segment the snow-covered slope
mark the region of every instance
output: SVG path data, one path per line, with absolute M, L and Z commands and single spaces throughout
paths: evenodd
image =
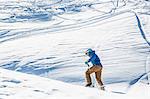
M 150 71 L 150 25 L 150 1 L 148 0 L 0 0 L 0 67 L 11 70 L 16 71 L 32 74 L 66 82 L 69 83 L 81 85 L 84 85 L 84 73 L 87 68 L 83 62 L 88 58 L 84 55 L 84 51 L 88 48 L 92 48 L 95 49 L 97 54 L 101 57 L 102 63 L 104 67 L 103 72 L 103 79 L 106 86 L 110 84 L 118 84 L 114 87 L 108 86 L 108 88 L 121 92 L 126 93 L 128 89 L 137 82 L 140 77 L 146 73 Z M 143 79 L 147 84 L 147 76 Z
M 12 71 L 1 69 L 0 70 L 0 99 L 44 99 L 77 99 L 75 98 L 82 99 L 92 99 L 90 98 L 97 99 L 112 99 L 112 97 L 116 99 L 121 99 L 119 98 L 126 99 L 134 99 L 136 96 L 136 99 L 149 99 L 150 95 L 148 91 L 150 91 L 150 86 L 140 83 L 134 86 L 137 86 L 127 94 L 117 94 L 109 92 L 101 91 L 96 88 L 86 88 L 81 86 L 73 85 L 62 82 L 49 79 L 31 75 L 19 73 Z
M 80 99 L 86 99 L 91 98 L 98 99 L 103 92 L 98 91 L 98 89 L 91 88 L 87 88 L 80 86 L 73 85 L 61 82 L 35 76 L 19 73 L 17 73 L 10 71 L 2 69 L 0 69 L 0 98 L 9 99 L 46 99 L 76 99 L 77 97 Z

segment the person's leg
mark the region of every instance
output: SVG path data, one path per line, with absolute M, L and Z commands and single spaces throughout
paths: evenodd
M 101 78 L 101 71 L 96 71 L 98 72 L 95 72 L 96 79 L 99 85 L 102 86 L 103 86 L 103 84 Z
M 91 74 L 95 71 L 95 67 L 93 65 L 92 67 L 88 69 L 85 73 L 86 77 L 86 82 L 87 82 L 86 86 L 90 86 L 92 83 L 90 74 Z
M 97 67 L 97 71 L 95 73 L 96 79 L 102 90 L 104 90 L 103 81 L 102 83 L 101 77 L 102 71 L 102 67 Z

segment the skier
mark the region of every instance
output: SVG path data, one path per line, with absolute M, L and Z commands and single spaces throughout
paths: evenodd
M 96 52 L 90 48 L 85 52 L 86 55 L 90 57 L 91 58 L 84 63 L 89 66 L 88 62 L 89 63 L 90 62 L 94 65 L 92 67 L 88 68 L 89 69 L 85 72 L 87 84 L 84 86 L 88 87 L 92 85 L 91 78 L 90 74 L 95 73 L 96 79 L 98 83 L 100 86 L 101 90 L 104 90 L 103 81 L 102 83 L 101 77 L 102 69 L 103 67 L 98 56 L 94 53 Z

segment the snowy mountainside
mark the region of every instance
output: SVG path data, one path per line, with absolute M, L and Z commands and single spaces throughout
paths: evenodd
M 61 82 L 48 79 L 43 78 L 36 76 L 29 75 L 18 73 L 17 73 L 10 71 L 2 69 L 0 69 L 0 89 L 0 98 L 5 99 L 36 99 L 42 99 L 40 98 L 51 99 L 67 98 L 69 99 L 73 98 L 74 99 L 78 97 L 79 96 L 81 96 L 81 98 L 85 99 L 89 97 L 90 97 L 89 92 L 90 91 L 95 95 L 95 99 L 97 95 L 98 97 L 98 91 L 94 89 L 91 89 L 79 86 L 72 85 Z M 71 88 L 75 90 L 73 90 L 69 89 Z M 79 90 L 82 89 L 84 90 Z M 91 95 L 92 97 L 92 94 Z
M 88 48 L 92 48 L 95 49 L 97 54 L 101 57 L 102 63 L 104 67 L 103 74 L 103 79 L 105 84 L 121 83 L 125 83 L 130 84 L 131 81 L 138 78 L 143 74 L 150 71 L 149 63 L 150 51 L 149 43 L 150 37 L 150 28 L 149 30 L 150 23 L 149 21 L 150 17 L 149 13 L 150 7 L 150 1 L 146 0 L 4 0 L 6 1 L 0 0 L 0 67 L 11 70 L 16 71 L 32 74 L 63 81 L 69 83 L 84 85 L 84 72 L 87 68 L 83 62 L 88 58 L 84 55 L 84 51 Z
M 92 99 L 90 98 L 96 99 L 100 99 L 98 98 L 105 99 L 112 99 L 112 97 L 116 99 L 121 99 L 119 98 L 126 99 L 134 99 L 136 96 L 136 99 L 149 99 L 150 95 L 148 92 L 149 90 L 150 92 L 150 86 L 145 84 L 139 83 L 133 86 L 128 94 L 118 94 L 105 91 L 101 91 L 96 88 L 86 88 L 81 86 L 73 85 L 62 82 L 36 76 L 12 71 L 3 69 L 0 69 L 0 99 L 42 99 L 40 98 L 49 99 L 77 99 L 75 98 L 82 99 Z M 140 94 L 138 93 L 142 93 L 142 95 Z M 113 86 L 114 87 L 117 85 Z

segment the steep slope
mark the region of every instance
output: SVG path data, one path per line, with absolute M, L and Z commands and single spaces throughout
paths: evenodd
M 1 13 L 0 26 L 1 31 L 0 32 L 0 67 L 12 70 L 46 77 L 59 80 L 66 82 L 75 84 L 84 85 L 84 72 L 88 67 L 84 65 L 84 61 L 88 58 L 84 56 L 84 51 L 88 48 L 92 48 L 96 50 L 97 54 L 101 57 L 102 63 L 104 66 L 103 76 L 105 84 L 122 83 L 130 84 L 130 82 L 140 77 L 145 73 L 149 71 L 149 65 L 145 65 L 148 63 L 149 51 L 149 28 L 150 24 L 148 20 L 149 20 L 149 7 L 150 2 L 143 0 L 116 0 L 112 1 L 106 0 L 102 1 L 98 0 L 61 0 L 61 2 L 58 0 L 46 0 L 42 2 L 39 0 L 24 0 L 19 1 L 11 0 L 11 2 L 8 0 L 0 2 Z M 119 87 L 120 91 L 125 88 Z
M 100 99 L 98 98 L 104 99 L 108 99 L 113 97 L 116 99 L 120 99 L 120 97 L 123 99 L 132 99 L 136 96 L 138 95 L 139 96 L 135 98 L 137 99 L 149 99 L 150 96 L 148 91 L 150 91 L 150 86 L 140 83 L 135 86 L 131 89 L 134 89 L 129 92 L 131 93 L 126 94 L 117 94 L 109 92 L 101 91 L 95 88 L 86 88 L 81 86 L 73 85 L 62 82 L 49 79 L 31 75 L 27 74 L 20 73 L 3 69 L 0 69 L 0 99 L 42 99 L 40 98 L 49 99 L 77 99 L 75 98 L 82 99 L 92 99 L 90 98 L 96 99 Z M 144 93 L 141 89 L 145 90 Z
M 70 99 L 74 99 L 79 98 L 84 99 L 91 98 L 98 99 L 103 92 L 101 92 L 97 89 L 91 88 L 87 88 L 79 86 L 69 84 L 58 81 L 48 79 L 39 77 L 37 76 L 29 75 L 15 72 L 2 69 L 0 69 L 0 98 L 5 99 L 42 99 L 40 98 L 49 99 L 61 99 L 65 98 Z M 105 96 L 104 94 L 103 96 Z

